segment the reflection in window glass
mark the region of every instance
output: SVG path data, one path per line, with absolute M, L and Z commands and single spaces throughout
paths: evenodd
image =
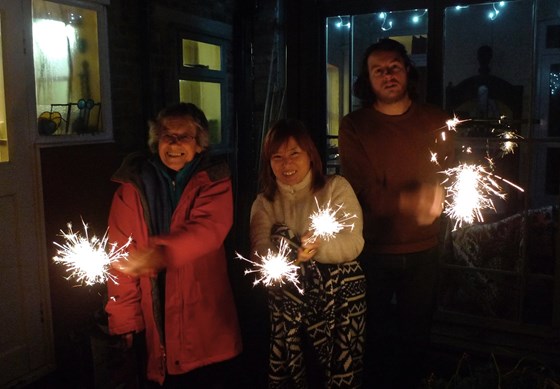
M 550 65 L 549 80 L 549 101 L 548 136 L 553 137 L 560 136 L 560 63 Z
M 528 113 L 529 107 L 525 98 L 531 89 L 532 39 L 532 4 L 530 0 L 480 4 L 463 7 L 456 6 L 445 8 L 444 83 L 446 87 L 446 108 L 457 115 L 460 119 L 497 119 L 503 116 L 510 120 L 520 120 Z M 527 136 L 527 127 L 523 126 L 519 131 L 523 136 Z
M 180 96 L 180 101 L 193 103 L 203 110 L 209 122 L 210 140 L 212 144 L 217 144 L 221 142 L 222 138 L 222 134 L 221 130 L 222 126 L 221 120 L 222 116 L 221 107 L 221 84 L 212 82 L 203 82 L 187 80 L 179 80 Z
M 327 88 L 327 173 L 338 173 L 338 130 L 339 122 L 343 116 L 361 106 L 360 101 L 352 96 L 352 84 L 360 70 L 362 57 L 367 47 L 383 38 L 390 38 L 401 42 L 406 48 L 419 73 L 418 93 L 421 100 L 425 99 L 428 14 L 426 8 L 407 11 L 383 12 L 366 14 L 337 16 L 326 18 L 326 39 L 327 45 L 326 56 L 327 78 L 326 82 Z
M 39 135 L 58 135 L 95 133 L 101 131 L 100 110 L 101 99 L 98 44 L 97 15 L 96 11 L 42 0 L 33 0 L 33 35 L 38 129 Z
M 2 45 L 2 41 L 1 24 L 0 26 L 0 163 L 9 161 L 9 156 L 8 139 L 6 119 L 5 98 L 4 81 L 3 62 Z
M 183 62 L 183 67 L 200 68 L 212 70 L 221 70 L 221 50 L 220 46 L 192 40 L 184 39 L 182 40 Z
M 443 308 L 458 313 L 504 319 L 521 324 L 555 325 L 555 294 L 558 290 L 558 207 L 560 150 L 556 139 L 546 137 L 553 134 L 558 125 L 556 90 L 554 78 L 559 71 L 550 55 L 537 55 L 547 45 L 558 48 L 558 30 L 550 29 L 548 35 L 535 39 L 534 32 L 540 30 L 533 17 L 535 2 L 527 0 L 479 4 L 462 7 L 448 7 L 445 11 L 444 80 L 447 110 L 466 121 L 457 126 L 457 163 L 467 161 L 465 150 L 471 152 L 467 160 L 484 166 L 496 179 L 506 197 L 491 196 L 495 208 L 488 212 L 483 221 L 452 231 L 449 236 L 453 249 L 441 266 L 456 282 L 446 284 L 442 294 L 446 300 Z M 515 148 L 508 152 L 503 139 L 514 139 Z M 523 191 L 513 188 L 511 182 L 520 186 Z M 558 54 L 547 46 L 548 54 Z

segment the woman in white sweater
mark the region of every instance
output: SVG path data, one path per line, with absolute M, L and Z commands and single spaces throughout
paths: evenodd
M 352 188 L 344 178 L 337 175 L 327 176 L 323 174 L 320 156 L 305 126 L 298 120 L 285 119 L 277 122 L 270 129 L 265 139 L 261 157 L 261 191 L 252 205 L 250 228 L 251 244 L 254 261 L 267 254 L 268 250 L 277 251 L 281 239 L 287 240 L 291 248 L 291 259 L 299 265 L 298 276 L 303 292 L 288 284 L 269 287 L 268 301 L 271 327 L 271 339 L 269 361 L 269 388 L 292 387 L 356 388 L 361 386 L 365 315 L 365 280 L 360 264 L 355 260 L 362 250 L 364 242 L 362 235 L 362 211 Z M 345 228 L 329 239 L 314 239 L 309 217 L 315 212 L 328 206 L 335 210 L 341 205 L 340 214 L 356 215 L 350 221 L 354 228 Z

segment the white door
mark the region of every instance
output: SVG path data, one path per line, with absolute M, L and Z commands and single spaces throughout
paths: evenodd
M 46 255 L 43 241 L 43 223 L 41 215 L 38 169 L 32 132 L 35 128 L 34 93 L 31 50 L 24 47 L 25 35 L 29 43 L 30 13 L 28 0 L 0 0 L 1 67 L 0 104 L 0 387 L 10 386 L 42 375 L 53 366 L 52 342 Z

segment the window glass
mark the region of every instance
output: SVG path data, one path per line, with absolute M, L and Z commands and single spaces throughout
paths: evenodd
M 560 137 L 560 61 L 559 61 L 550 65 L 548 77 L 549 78 L 548 99 L 549 112 L 548 113 L 548 137 Z
M 222 126 L 222 115 L 221 104 L 222 98 L 221 83 L 186 80 L 179 80 L 180 96 L 180 101 L 193 103 L 203 110 L 209 122 L 210 138 L 211 143 L 216 144 L 221 142 L 222 138 L 221 130 Z
M 44 135 L 91 134 L 101 132 L 101 100 L 98 41 L 98 30 L 97 11 L 89 9 L 41 0 L 33 0 L 33 45 L 36 91 L 38 133 Z
M 445 8 L 444 77 L 446 110 L 462 121 L 457 126 L 456 146 L 458 163 L 467 163 L 482 166 L 502 189 L 503 197 L 491 192 L 487 193 L 494 206 L 481 213 L 481 219 L 449 232 L 450 251 L 443 261 L 443 270 L 454 283 L 446 282 L 441 294 L 441 308 L 450 311 L 507 320 L 523 324 L 552 325 L 553 314 L 558 264 L 557 244 L 558 232 L 559 157 L 557 80 L 559 51 L 558 38 L 550 15 L 534 18 L 536 5 L 547 3 L 522 0 Z M 514 145 L 511 149 L 504 148 L 507 144 Z M 540 35 L 535 39 L 535 30 Z
M 9 161 L 9 156 L 8 139 L 6 117 L 5 99 L 4 80 L 3 64 L 2 43 L 3 36 L 1 27 L 0 23 L 0 163 Z
M 221 50 L 220 46 L 198 41 L 183 39 L 182 42 L 183 62 L 183 66 L 187 67 L 208 69 L 211 70 L 221 70 Z
M 406 48 L 419 73 L 418 93 L 421 99 L 425 99 L 426 81 L 426 64 L 428 21 L 428 12 L 425 8 L 405 11 L 371 13 L 355 15 L 341 15 L 326 18 L 326 36 L 327 48 L 326 52 L 327 96 L 327 173 L 335 173 L 339 171 L 338 139 L 338 130 L 339 122 L 344 115 L 360 107 L 361 102 L 352 95 L 352 85 L 360 70 L 362 57 L 367 47 L 383 38 L 392 38 L 402 43 Z

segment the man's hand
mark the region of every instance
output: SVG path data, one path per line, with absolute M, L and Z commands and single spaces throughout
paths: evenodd
M 428 225 L 433 223 L 441 214 L 443 210 L 444 201 L 445 197 L 443 188 L 438 185 L 421 184 L 414 190 L 401 192 L 399 198 L 399 207 L 402 213 L 414 216 L 419 225 Z

